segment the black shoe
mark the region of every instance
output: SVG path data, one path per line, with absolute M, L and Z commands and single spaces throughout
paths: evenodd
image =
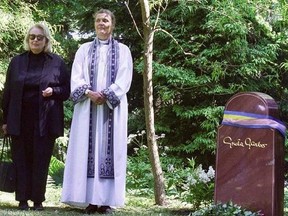
M 101 214 L 111 214 L 112 212 L 112 210 L 110 206 L 102 206 L 98 208 L 97 212 Z
M 19 210 L 28 210 L 29 208 L 28 202 L 26 201 L 20 201 L 18 207 Z
M 39 211 L 43 211 L 44 209 L 43 205 L 41 204 L 43 203 L 34 203 L 34 205 L 32 209 L 32 210 Z
M 98 207 L 99 206 L 90 204 L 85 208 L 84 213 L 89 214 L 90 214 L 94 213 L 98 211 Z

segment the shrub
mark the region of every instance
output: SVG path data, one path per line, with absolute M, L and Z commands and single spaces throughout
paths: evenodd
M 207 171 L 203 169 L 201 164 L 197 166 L 193 158 L 188 160 L 188 166 L 184 167 L 179 167 L 175 168 L 172 164 L 165 175 L 165 178 L 168 183 L 168 193 L 173 190 L 177 189 L 178 195 L 180 199 L 186 202 L 193 204 L 194 208 L 198 208 L 201 204 L 206 205 L 211 203 L 213 199 L 214 189 L 214 182 L 215 172 L 211 165 Z
M 62 184 L 64 171 L 64 167 L 65 167 L 64 163 L 56 158 L 57 157 L 52 156 L 49 167 L 49 171 L 48 173 L 52 178 L 54 181 L 56 185 Z
M 148 151 L 147 146 L 143 145 L 138 148 L 134 148 L 135 154 L 134 156 L 129 156 L 128 158 L 127 171 L 127 176 L 126 183 L 127 189 L 138 193 L 139 194 L 145 195 L 152 194 L 153 192 L 153 176 L 151 170 L 151 166 L 149 160 Z
M 210 215 L 217 216 L 262 216 L 265 215 L 260 212 L 261 211 L 256 212 L 252 212 L 240 207 L 236 204 L 231 203 L 233 202 L 229 202 L 227 203 L 221 203 L 215 204 L 208 206 L 190 214 L 190 216 L 212 216 Z
M 214 180 L 215 172 L 211 165 L 207 171 L 203 169 L 201 164 L 197 166 L 194 158 L 184 161 L 180 158 L 170 157 L 165 153 L 169 151 L 169 148 L 159 145 L 159 147 L 161 158 L 161 164 L 164 174 L 167 195 L 181 200 L 193 204 L 194 208 L 196 209 L 202 204 L 206 205 L 211 203 L 213 199 L 214 189 Z M 153 193 L 154 182 L 150 164 L 147 146 L 143 145 L 141 141 L 136 144 L 133 155 L 128 157 L 127 176 L 127 189 L 141 194 L 148 195 Z M 141 135 L 130 136 L 134 143 L 140 140 Z

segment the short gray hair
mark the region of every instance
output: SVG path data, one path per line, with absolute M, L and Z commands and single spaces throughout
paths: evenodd
M 102 14 L 103 13 L 109 15 L 111 18 L 112 23 L 112 27 L 114 30 L 116 23 L 116 19 L 114 13 L 107 9 L 101 9 L 97 11 L 93 14 L 94 20 L 98 14 Z
M 43 30 L 43 33 L 46 39 L 46 44 L 44 48 L 44 52 L 52 52 L 51 36 L 50 33 L 49 29 L 45 24 L 41 23 L 37 23 L 35 24 L 29 28 L 24 39 L 24 48 L 26 51 L 30 51 L 29 40 L 29 35 L 30 31 L 34 28 L 37 28 Z

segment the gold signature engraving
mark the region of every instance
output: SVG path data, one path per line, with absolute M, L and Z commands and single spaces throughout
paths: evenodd
M 248 147 L 248 149 L 255 148 L 264 148 L 269 144 L 262 143 L 259 141 L 254 141 L 250 138 L 249 137 L 244 140 L 242 140 L 239 138 L 235 140 L 234 140 L 229 136 L 223 138 L 223 142 L 225 145 L 229 145 L 230 148 L 237 147 Z

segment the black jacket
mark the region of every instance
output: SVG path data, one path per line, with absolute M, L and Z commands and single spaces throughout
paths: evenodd
M 67 68 L 63 60 L 58 55 L 51 53 L 45 53 L 45 59 L 40 81 L 39 96 L 39 120 L 40 136 L 46 135 L 47 133 L 52 135 L 59 136 L 63 135 L 64 129 L 64 121 L 63 102 L 69 98 L 70 90 L 70 76 L 67 70 Z M 27 72 L 29 60 L 29 51 L 13 57 L 8 68 L 2 101 L 3 117 L 3 123 L 7 125 L 7 133 L 11 135 L 20 135 L 21 123 L 21 115 L 22 99 L 24 83 Z M 42 95 L 42 91 L 48 87 L 53 87 L 53 93 L 51 97 L 44 98 Z

